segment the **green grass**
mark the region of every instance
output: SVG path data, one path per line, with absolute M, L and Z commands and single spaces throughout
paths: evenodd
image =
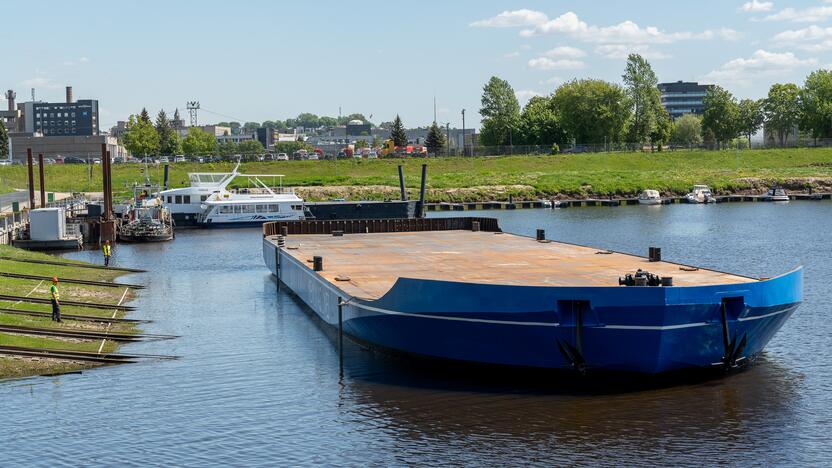
M 101 281 L 112 281 L 123 273 L 109 270 L 26 263 L 0 259 L 0 271 L 10 273 L 71 278 Z M 62 323 L 52 322 L 50 316 L 30 316 L 4 313 L 0 312 L 0 324 L 41 328 L 55 328 L 77 330 L 103 331 L 107 329 L 114 332 L 134 333 L 138 331 L 132 324 L 114 324 L 108 328 L 101 323 L 66 320 Z M 0 379 L 21 376 L 64 372 L 97 366 L 90 363 L 70 363 L 48 360 L 39 360 L 0 356 Z M 101 340 L 81 340 L 0 333 L 0 345 L 90 351 L 97 351 Z M 124 293 L 124 288 L 113 288 L 63 283 L 59 283 L 61 299 L 105 303 L 118 303 Z M 44 281 L 1 277 L 0 282 L 0 294 L 48 298 L 50 282 Z M 53 260 L 84 264 L 84 262 L 66 260 L 43 254 L 0 245 L 0 257 Z M 51 313 L 51 304 L 17 303 L 13 301 L 0 301 L 0 307 Z M 61 311 L 65 314 L 112 316 L 113 311 L 76 306 L 62 306 Z M 119 345 L 111 341 L 106 341 L 103 349 L 106 353 L 115 351 Z M 117 317 L 123 316 L 124 312 L 118 312 Z
M 397 159 L 244 163 L 241 170 L 250 173 L 279 173 L 285 175 L 284 185 L 300 187 L 370 187 L 369 191 L 345 190 L 345 194 L 355 194 L 376 199 L 395 194 L 398 183 L 396 165 L 404 164 L 407 184 L 413 195 L 418 189 L 421 163 L 429 164 L 428 183 L 430 201 L 481 200 L 495 197 L 504 198 L 510 194 L 525 198 L 560 196 L 593 196 L 632 195 L 646 188 L 654 188 L 666 193 L 685 194 L 694 183 L 705 183 L 721 193 L 757 189 L 756 181 L 765 184 L 779 182 L 794 190 L 803 187 L 805 179 L 820 178 L 822 183 L 832 184 L 832 149 L 774 149 L 770 150 L 722 151 L 680 151 L 657 153 L 605 153 L 551 156 L 522 156 L 465 158 Z M 48 191 L 101 191 L 100 167 L 94 165 L 92 177 L 84 165 L 52 165 L 46 167 L 46 182 Z M 228 172 L 234 166 L 230 163 L 194 164 L 171 164 L 171 186 L 188 186 L 187 172 Z M 144 165 L 122 164 L 113 166 L 113 186 L 119 193 L 128 194 L 128 184 L 143 180 Z M 0 191 L 26 187 L 26 171 L 24 166 L 0 166 Z M 310 199 L 337 196 L 338 192 L 323 194 L 312 190 L 303 195 Z M 153 180 L 161 181 L 162 167 L 148 169 Z M 242 187 L 245 181 L 241 179 L 235 182 Z

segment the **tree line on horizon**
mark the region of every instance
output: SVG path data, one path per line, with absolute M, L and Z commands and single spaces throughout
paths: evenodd
M 704 100 L 704 112 L 702 116 L 687 114 L 672 120 L 662 105 L 657 78 L 650 64 L 640 54 L 630 54 L 622 77 L 624 86 L 598 79 L 575 79 L 561 85 L 549 96 L 533 96 L 522 109 L 510 84 L 494 75 L 484 86 L 481 102 L 481 123 L 480 142 L 485 146 L 534 145 L 553 145 L 553 153 L 561 147 L 582 144 L 625 144 L 632 147 L 656 146 L 659 151 L 670 142 L 690 146 L 705 143 L 718 148 L 740 137 L 749 138 L 764 126 L 783 145 L 789 133 L 796 128 L 813 138 L 832 138 L 832 71 L 820 69 L 809 74 L 803 87 L 790 83 L 772 85 L 767 96 L 759 100 L 745 99 L 739 101 L 728 91 L 717 85 L 709 89 Z

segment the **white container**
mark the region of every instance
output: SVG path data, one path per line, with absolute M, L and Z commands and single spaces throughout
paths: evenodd
M 62 208 L 42 208 L 29 211 L 30 233 L 30 239 L 44 241 L 64 239 L 66 231 L 66 217 Z

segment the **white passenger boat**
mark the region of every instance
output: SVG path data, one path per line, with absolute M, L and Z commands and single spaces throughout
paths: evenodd
M 641 192 L 638 197 L 639 204 L 646 205 L 662 205 L 662 200 L 660 194 L 657 190 L 648 189 Z
M 171 213 L 177 227 L 202 225 L 207 226 L 235 226 L 258 225 L 268 221 L 297 220 L 305 218 L 303 200 L 296 195 L 293 190 L 282 186 L 283 175 L 259 174 L 242 174 L 238 172 L 239 164 L 229 173 L 189 173 L 190 187 L 164 190 L 159 194 L 165 206 Z M 231 182 L 239 178 L 245 178 L 254 187 L 237 190 L 228 190 Z M 279 183 L 278 187 L 271 187 L 263 181 L 271 179 Z
M 762 201 L 785 202 L 789 202 L 789 197 L 785 190 L 781 186 L 777 185 L 768 190 L 767 193 L 759 198 Z
M 689 203 L 699 204 L 706 203 L 716 203 L 716 200 L 711 191 L 707 185 L 694 185 L 692 191 L 685 196 L 685 201 Z

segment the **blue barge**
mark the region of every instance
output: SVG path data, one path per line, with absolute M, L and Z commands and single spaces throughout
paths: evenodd
M 650 374 L 741 365 L 755 358 L 801 303 L 803 286 L 801 267 L 777 277 L 759 279 L 570 244 L 538 240 L 499 232 L 495 219 L 447 218 L 375 221 L 271 223 L 264 226 L 263 253 L 267 267 L 326 323 L 337 327 L 340 306 L 344 333 L 373 346 L 428 357 L 509 366 Z M 621 278 L 639 270 L 651 272 L 635 280 Z

